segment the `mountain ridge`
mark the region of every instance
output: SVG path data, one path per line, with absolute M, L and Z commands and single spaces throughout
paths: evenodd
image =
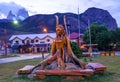
M 70 32 L 77 32 L 79 31 L 78 24 L 78 14 L 72 13 L 68 12 L 70 13 L 62 13 L 46 14 L 38 14 L 27 17 L 24 21 L 20 21 L 18 25 L 14 25 L 12 22 L 4 23 L 6 22 L 1 22 L 1 19 L 0 22 L 0 28 L 7 28 L 8 30 L 11 29 L 14 31 L 19 31 L 31 33 L 41 33 L 44 31 L 42 30 L 45 26 L 48 30 L 48 32 L 55 32 L 55 28 L 56 24 L 55 16 L 56 14 L 59 18 L 59 23 L 63 25 L 64 25 L 63 20 L 63 16 L 66 15 L 66 21 L 69 26 Z M 93 8 L 89 8 L 84 12 L 80 14 L 79 14 L 80 30 L 81 34 L 82 32 L 83 34 L 88 27 L 88 19 L 90 22 L 91 25 L 94 22 L 96 22 L 101 25 L 105 25 L 107 28 L 111 30 L 116 28 L 118 27 L 116 21 L 110 14 L 107 10 L 99 9 L 100 8 L 91 7 Z M 12 36 L 12 33 L 11 34 Z

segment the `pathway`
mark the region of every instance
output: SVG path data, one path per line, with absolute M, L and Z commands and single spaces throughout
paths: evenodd
M 42 58 L 42 55 L 40 54 L 22 54 L 21 56 L 21 53 L 19 57 L 15 57 L 3 58 L 0 59 L 0 64 L 5 63 L 17 61 L 29 59 L 38 58 Z M 45 57 L 49 56 L 47 55 L 49 54 L 44 54 Z

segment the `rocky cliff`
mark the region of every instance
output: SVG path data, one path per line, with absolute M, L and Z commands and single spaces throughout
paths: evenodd
M 88 27 L 88 21 L 89 19 L 91 25 L 94 22 L 96 22 L 101 25 L 106 25 L 108 29 L 114 29 L 118 27 L 116 21 L 110 14 L 107 10 L 105 10 L 97 8 L 92 7 L 92 8 L 87 9 L 86 11 L 81 14 L 79 14 L 79 19 L 78 19 L 78 15 L 73 13 L 63 13 L 47 14 L 39 14 L 31 16 L 28 17 L 27 16 L 27 13 L 28 12 L 24 11 L 26 14 L 21 14 L 23 11 L 24 10 L 20 10 L 18 13 L 18 16 L 24 16 L 28 18 L 26 18 L 24 21 L 19 22 L 19 24 L 18 25 L 14 25 L 11 21 L 8 21 L 4 19 L 5 20 L 0 20 L 0 30 L 1 28 L 5 28 L 9 31 L 10 30 L 12 30 L 11 35 L 14 33 L 15 34 L 14 30 L 15 31 L 20 32 L 20 30 L 23 34 L 23 32 L 28 33 L 40 33 L 42 32 L 42 28 L 46 27 L 48 30 L 48 32 L 55 32 L 55 23 L 56 25 L 55 19 L 55 15 L 58 15 L 59 16 L 59 20 L 60 24 L 63 24 L 64 26 L 63 20 L 63 16 L 66 15 L 66 19 L 68 27 L 70 28 L 70 32 L 79 32 L 79 31 L 78 27 L 80 27 L 80 32 L 82 33 L 86 32 L 85 31 Z M 78 20 L 80 21 L 79 24 L 81 26 L 78 26 Z M 13 12 L 10 12 L 11 16 L 15 16 L 11 13 Z
M 83 34 L 85 31 L 87 27 L 88 29 L 88 21 L 89 19 L 91 25 L 93 22 L 97 22 L 98 24 L 107 26 L 108 29 L 113 29 L 117 28 L 117 24 L 116 21 L 110 14 L 107 10 L 100 9 L 98 8 L 93 8 L 95 7 L 87 9 L 84 13 L 80 14 L 79 15 L 79 20 L 78 17 L 78 15 L 77 14 L 69 13 L 60 13 L 50 14 L 44 15 L 46 14 L 40 14 L 28 17 L 28 18 L 21 23 L 22 26 L 19 28 L 29 28 L 25 31 L 31 31 L 35 32 L 39 33 L 37 32 L 42 32 L 42 28 L 45 27 L 47 27 L 49 30 L 49 32 L 54 32 L 55 30 L 55 17 L 53 16 L 58 15 L 59 17 L 60 23 L 63 24 L 63 16 L 66 15 L 67 24 L 69 24 L 70 30 L 73 31 L 78 32 L 78 20 L 81 22 L 80 23 L 80 30 Z

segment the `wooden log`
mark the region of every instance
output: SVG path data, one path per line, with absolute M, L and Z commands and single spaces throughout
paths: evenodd
M 22 68 L 17 70 L 17 74 L 30 74 L 30 70 L 35 67 L 32 65 L 26 65 L 26 66 Z
M 88 76 L 92 75 L 94 71 L 91 69 L 82 69 L 80 70 L 36 70 L 35 74 L 38 75 L 42 75 L 40 74 L 45 75 L 57 75 L 70 76 Z

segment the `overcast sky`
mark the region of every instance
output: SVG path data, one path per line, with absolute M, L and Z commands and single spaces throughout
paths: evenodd
M 82 13 L 87 9 L 90 7 L 95 7 L 100 8 L 106 10 L 108 10 L 112 16 L 116 19 L 119 27 L 120 27 L 120 0 L 0 0 L 0 6 L 3 6 L 1 7 L 0 8 L 0 17 L 4 17 L 3 11 L 5 13 L 9 12 L 6 10 L 9 10 L 11 8 L 12 11 L 12 9 L 16 10 L 14 9 L 22 7 L 27 8 L 25 9 L 29 11 L 29 15 L 40 14 L 52 14 L 58 12 L 62 13 L 66 12 L 70 12 L 77 13 L 78 9 L 79 6 L 79 12 Z M 14 6 L 10 4 L 12 4 L 16 5 L 19 7 L 9 7 L 9 9 L 5 9 L 2 4 L 6 4 L 10 6 L 10 5 L 12 6 Z

